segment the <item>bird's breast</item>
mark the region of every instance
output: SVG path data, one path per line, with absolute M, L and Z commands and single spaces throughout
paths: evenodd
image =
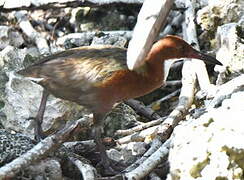
M 110 101 L 113 103 L 125 100 L 127 99 L 139 97 L 149 93 L 158 88 L 163 84 L 163 69 L 161 66 L 159 70 L 151 69 L 153 70 L 148 69 L 144 72 L 139 72 L 127 70 L 123 70 L 115 72 L 110 78 L 105 80 L 104 82 L 99 85 L 98 84 L 100 91 L 99 95 L 103 102 L 104 101 Z

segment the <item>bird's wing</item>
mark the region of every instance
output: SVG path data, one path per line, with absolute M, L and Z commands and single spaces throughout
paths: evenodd
M 20 74 L 27 77 L 38 78 L 42 78 L 41 84 L 46 81 L 52 82 L 51 81 L 64 86 L 76 86 L 85 90 L 85 89 L 95 85 L 100 82 L 104 81 L 112 75 L 115 71 L 127 69 L 126 60 L 126 49 L 109 46 L 100 46 L 92 47 L 88 46 L 86 47 L 76 48 L 62 52 L 46 57 L 40 61 L 33 65 L 29 66 L 29 67 L 18 72 Z

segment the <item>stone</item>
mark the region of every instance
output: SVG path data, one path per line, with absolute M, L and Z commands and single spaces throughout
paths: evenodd
M 35 121 L 28 119 L 31 117 L 35 117 L 37 113 L 41 98 L 42 91 L 42 87 L 31 81 L 29 79 L 23 78 L 13 73 L 9 73 L 9 80 L 6 86 L 5 93 L 6 91 L 5 104 L 3 111 L 8 119 L 2 123 L 6 129 L 11 129 L 25 134 L 33 137 L 33 122 Z M 60 128 L 65 125 L 66 121 L 71 120 L 77 118 L 81 116 L 83 107 L 71 102 L 66 101 L 50 96 L 47 102 L 46 110 L 44 115 L 44 119 L 42 125 L 44 131 L 54 132 Z
M 121 36 L 114 34 L 109 34 L 101 33 L 101 36 L 96 36 L 94 37 L 92 42 L 91 45 L 111 45 L 119 47 L 125 47 L 126 43 L 127 43 L 127 39 Z
M 8 38 L 8 33 L 10 29 L 10 27 L 6 26 L 0 26 L 0 49 L 4 49 L 8 44 L 9 46 L 10 40 Z
M 240 100 L 244 98 L 244 92 L 240 91 L 232 94 L 231 98 L 223 100 L 222 107 L 209 109 L 208 112 L 197 119 L 191 118 L 187 121 L 176 127 L 174 131 L 171 147 L 169 154 L 170 171 L 167 180 L 191 180 L 195 179 L 202 180 L 208 179 L 215 180 L 219 179 L 234 180 L 242 180 L 244 172 L 244 145 L 242 141 L 244 137 L 244 126 L 242 126 L 244 113 L 244 101 Z
M 139 117 L 132 108 L 127 105 L 123 103 L 120 104 L 113 108 L 111 112 L 109 112 L 105 119 L 104 126 L 104 135 L 106 136 L 113 137 L 115 132 L 120 129 L 127 129 L 131 127 L 135 126 L 139 124 L 138 119 Z
M 57 180 L 63 179 L 62 171 L 61 166 L 59 162 L 60 161 L 54 160 L 56 159 L 47 158 L 35 164 L 30 166 L 26 169 L 25 169 L 24 173 L 29 175 L 27 176 L 31 178 L 29 179 L 39 180 L 40 178 L 40 180 L 44 179 Z
M 113 160 L 118 162 L 122 160 L 122 153 L 115 149 L 112 148 L 106 151 L 108 155 L 109 158 Z
M 10 41 L 10 45 L 14 46 L 15 47 L 20 47 L 23 43 L 24 45 L 24 40 L 21 34 L 17 31 L 10 31 L 9 34 Z
M 74 47 L 85 46 L 90 45 L 90 43 L 92 40 L 94 36 L 95 32 L 88 32 L 86 33 L 71 33 L 62 37 L 58 38 L 56 44 L 60 46 L 64 46 L 66 48 L 64 49 L 69 49 Z
M 6 130 L 2 129 L 0 129 L 0 166 L 1 166 L 10 162 L 16 158 L 20 156 L 32 148 L 34 145 L 31 139 L 23 134 L 10 132 Z
M 137 156 L 142 155 L 146 152 L 147 148 L 146 149 L 147 144 L 144 142 L 132 142 L 128 143 L 128 144 L 126 148 L 129 150 L 131 150 L 132 154 L 132 155 Z
M 7 26 L 0 26 L 0 49 L 3 49 L 10 45 L 16 47 L 20 47 L 24 42 L 24 40 L 21 34 L 18 32 Z
M 216 36 L 217 42 L 217 47 L 216 58 L 220 60 L 224 66 L 217 66 L 215 67 L 215 71 L 219 72 L 223 75 L 218 77 L 218 84 L 223 84 L 226 80 L 226 74 L 228 74 L 230 79 L 232 77 L 231 74 L 235 76 L 244 72 L 244 44 L 243 42 L 244 38 L 243 34 L 244 34 L 243 28 L 244 30 L 244 24 L 242 25 L 238 23 L 228 23 L 230 24 L 226 24 L 219 27 L 218 28 Z M 225 68 L 228 67 L 228 69 Z
M 197 22 L 201 27 L 204 30 L 215 32 L 218 26 L 224 24 L 233 22 L 237 22 L 241 19 L 244 14 L 244 4 L 243 0 L 209 0 L 208 2 L 208 6 L 206 6 L 198 11 L 197 14 Z

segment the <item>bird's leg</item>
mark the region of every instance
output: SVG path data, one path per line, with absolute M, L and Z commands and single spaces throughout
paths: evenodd
M 44 114 L 46 106 L 47 99 L 49 94 L 46 90 L 43 90 L 41 101 L 38 111 L 37 116 L 35 118 L 35 126 L 34 130 L 35 138 L 38 142 L 42 139 L 45 138 L 45 135 L 42 129 L 42 125 L 41 127 L 43 120 Z
M 104 118 L 106 114 L 104 114 L 94 113 L 94 122 L 93 133 L 94 139 L 96 143 L 98 151 L 100 152 L 101 158 L 101 165 L 105 168 L 106 172 L 106 173 L 112 175 L 120 173 L 114 169 L 116 169 L 113 161 L 107 156 L 106 149 L 102 142 L 101 135 L 103 131 L 103 124 Z

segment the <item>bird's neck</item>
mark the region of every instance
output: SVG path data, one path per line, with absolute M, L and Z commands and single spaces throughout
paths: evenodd
M 160 55 L 159 53 L 150 53 L 148 56 L 145 64 L 151 72 L 151 73 L 149 74 L 154 73 L 163 77 L 163 81 L 167 81 L 166 80 L 168 76 L 171 65 L 178 59 L 172 59 L 169 57 L 165 57 L 165 53 L 164 55 Z M 142 69 L 146 69 L 145 67 Z

